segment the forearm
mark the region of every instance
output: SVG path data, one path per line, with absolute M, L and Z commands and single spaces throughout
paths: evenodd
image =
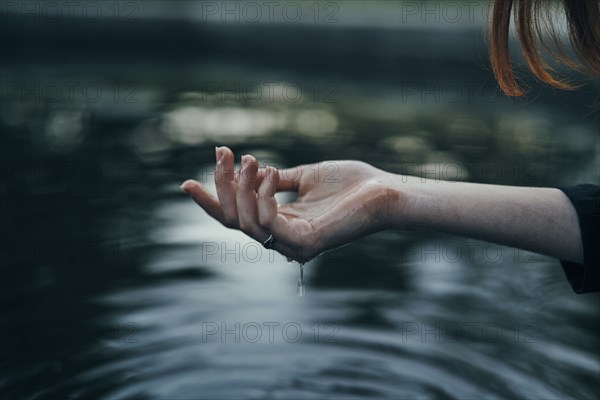
M 406 196 L 401 213 L 409 226 L 418 229 L 427 229 L 450 233 L 520 248 L 574 262 L 583 262 L 583 250 L 577 214 L 570 201 L 563 192 L 557 189 L 506 186 L 456 182 L 424 180 L 420 178 L 395 175 L 395 187 Z

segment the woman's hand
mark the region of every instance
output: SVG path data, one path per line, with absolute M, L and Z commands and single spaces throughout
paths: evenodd
M 229 228 L 239 229 L 262 244 L 271 234 L 275 240 L 273 248 L 288 257 L 301 262 L 309 260 L 327 249 L 338 247 L 362 236 L 397 225 L 406 202 L 405 197 L 396 187 L 393 175 L 362 162 L 352 161 L 333 161 L 281 170 L 272 167 L 260 168 L 258 161 L 251 155 L 242 156 L 240 171 L 234 172 L 234 155 L 228 147 L 216 148 L 216 163 L 215 180 L 218 198 L 213 197 L 199 182 L 188 180 L 181 186 L 206 212 Z M 274 195 L 282 191 L 294 191 L 299 195 L 293 203 L 278 205 Z
M 392 174 L 358 161 L 334 161 L 282 170 L 270 167 L 260 168 L 257 160 L 251 156 L 242 157 L 241 170 L 234 172 L 234 155 L 227 147 L 217 148 L 217 163 L 215 177 L 218 199 L 213 196 L 198 182 L 188 180 L 181 186 L 203 209 L 227 227 L 239 229 L 262 243 L 271 235 L 275 238 L 274 250 L 303 263 L 326 250 L 340 246 L 360 237 L 381 230 L 392 228 L 425 229 L 455 234 L 520 248 L 579 263 L 583 263 L 583 248 L 578 216 L 570 201 L 560 189 L 505 186 L 434 180 Z M 298 195 L 297 200 L 289 204 L 278 205 L 274 195 L 280 191 L 295 191 Z

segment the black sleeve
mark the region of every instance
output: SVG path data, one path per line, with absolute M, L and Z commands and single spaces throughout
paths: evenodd
M 584 255 L 584 263 L 580 264 L 566 261 L 561 261 L 566 276 L 576 293 L 583 293 L 595 291 L 600 291 L 600 186 L 588 184 L 577 185 L 577 186 L 560 188 L 572 202 L 578 215 L 583 245 Z

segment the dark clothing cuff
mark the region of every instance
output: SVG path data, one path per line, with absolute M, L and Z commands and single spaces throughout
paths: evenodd
M 584 254 L 584 260 L 583 264 L 565 261 L 561 261 L 565 274 L 573 289 L 577 293 L 583 293 L 595 291 L 600 291 L 600 186 L 588 184 L 584 184 L 571 187 L 560 187 L 559 189 L 563 191 L 571 201 L 577 213 L 579 221 Z

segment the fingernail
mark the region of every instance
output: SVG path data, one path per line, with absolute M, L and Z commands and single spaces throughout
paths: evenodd
M 185 192 L 186 191 L 185 189 L 185 185 L 187 181 L 188 180 L 184 181 L 180 186 L 180 189 Z
M 250 161 L 250 157 L 252 156 L 249 155 L 244 155 L 241 157 L 241 161 L 242 165 L 244 165 Z
M 224 154 L 223 147 L 215 147 L 215 152 L 216 160 L 217 164 L 221 164 Z

